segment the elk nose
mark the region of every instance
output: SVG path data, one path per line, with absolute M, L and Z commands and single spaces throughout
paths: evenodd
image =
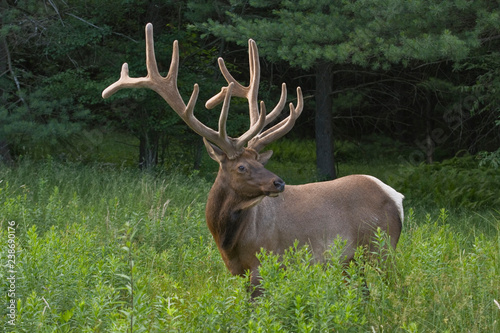
M 274 182 L 273 183 L 276 188 L 279 192 L 283 192 L 285 187 L 285 182 L 281 179 L 277 178 L 279 179 L 274 180 Z

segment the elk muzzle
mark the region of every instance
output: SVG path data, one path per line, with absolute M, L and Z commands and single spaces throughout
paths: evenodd
M 273 185 L 275 189 L 275 191 L 270 191 L 265 194 L 271 197 L 277 197 L 279 194 L 280 193 L 284 191 L 285 187 L 285 183 L 281 178 L 277 178 L 273 180 Z

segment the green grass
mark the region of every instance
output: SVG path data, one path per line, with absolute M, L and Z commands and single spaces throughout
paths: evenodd
M 406 218 L 402 235 L 397 250 L 389 255 L 394 259 L 383 265 L 374 260 L 368 260 L 362 273 L 360 266 L 350 266 L 346 277 L 335 259 L 337 249 L 332 249 L 332 259 L 325 267 L 311 264 L 307 248 L 292 249 L 283 259 L 289 263 L 286 272 L 273 255 L 261 253 L 263 283 L 266 288 L 265 296 L 248 303 L 247 280 L 230 275 L 224 266 L 204 220 L 204 205 L 211 183 L 205 180 L 204 174 L 188 176 L 176 173 L 141 173 L 132 169 L 99 164 L 60 163 L 50 160 L 43 162 L 22 161 L 16 168 L 0 168 L 0 296 L 3 304 L 9 304 L 10 273 L 8 268 L 9 222 L 15 221 L 15 294 L 16 308 L 15 327 L 9 324 L 8 309 L 5 305 L 0 308 L 0 326 L 4 331 L 29 332 L 329 332 L 500 332 L 500 310 L 493 300 L 500 301 L 500 219 L 495 207 L 481 207 L 480 211 L 452 206 L 446 210 L 416 197 L 419 192 L 407 193 Z M 292 179 L 296 165 L 279 158 L 269 168 L 287 169 Z M 377 176 L 384 178 L 383 171 L 398 165 L 387 165 L 373 170 Z M 309 171 L 291 180 L 299 182 L 315 176 Z M 383 249 L 384 236 L 379 234 L 377 241 Z M 369 256 L 361 251 L 357 254 L 361 259 Z M 369 288 L 369 296 L 364 286 L 364 278 Z M 214 177 L 211 170 L 206 178 Z

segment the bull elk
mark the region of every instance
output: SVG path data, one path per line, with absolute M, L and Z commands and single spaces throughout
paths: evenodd
M 218 174 L 209 194 L 206 206 L 206 221 L 227 268 L 233 275 L 245 275 L 249 270 L 252 284 L 257 287 L 259 280 L 258 273 L 259 261 L 255 255 L 261 248 L 281 254 L 297 240 L 302 244 L 309 244 L 315 259 L 321 261 L 325 252 L 339 235 L 347 244 L 343 254 L 346 261 L 351 260 L 358 245 L 370 247 L 376 228 L 382 228 L 390 237 L 390 244 L 395 248 L 401 232 L 403 217 L 403 195 L 374 177 L 365 175 L 352 175 L 329 181 L 294 186 L 288 185 L 279 177 L 264 167 L 273 151 L 260 152 L 264 147 L 289 132 L 303 109 L 303 100 L 301 89 L 297 87 L 297 105 L 289 104 L 290 114 L 286 118 L 263 132 L 264 127 L 274 121 L 285 106 L 286 96 L 286 85 L 282 85 L 281 97 L 277 105 L 270 113 L 266 113 L 265 104 L 257 99 L 260 76 L 260 66 L 257 47 L 253 40 L 249 40 L 249 57 L 250 81 L 248 86 L 240 85 L 228 71 L 222 58 L 218 59 L 220 69 L 228 84 L 217 94 L 206 102 L 207 109 L 222 103 L 217 132 L 200 122 L 193 114 L 200 87 L 196 84 L 186 106 L 177 88 L 178 61 L 178 42 L 174 41 L 171 64 L 166 78 L 160 75 L 155 58 L 152 25 L 148 24 L 146 28 L 146 53 L 147 77 L 131 78 L 128 73 L 128 65 L 123 63 L 120 79 L 104 90 L 102 96 L 106 98 L 123 88 L 142 87 L 152 89 L 162 97 L 191 129 L 203 137 L 209 156 L 220 164 Z M 226 131 L 226 123 L 230 102 L 232 96 L 248 99 L 250 124 L 249 129 L 238 138 L 229 137 Z M 260 292 L 256 287 L 253 297 Z

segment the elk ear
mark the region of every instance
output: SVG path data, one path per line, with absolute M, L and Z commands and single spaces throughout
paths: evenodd
M 273 151 L 271 150 L 269 150 L 259 154 L 259 156 L 257 160 L 262 164 L 265 165 L 269 160 L 273 154 Z
M 225 153 L 218 147 L 211 143 L 207 140 L 203 138 L 204 143 L 207 151 L 210 157 L 217 162 L 220 163 L 224 160 L 223 159 L 227 157 Z

